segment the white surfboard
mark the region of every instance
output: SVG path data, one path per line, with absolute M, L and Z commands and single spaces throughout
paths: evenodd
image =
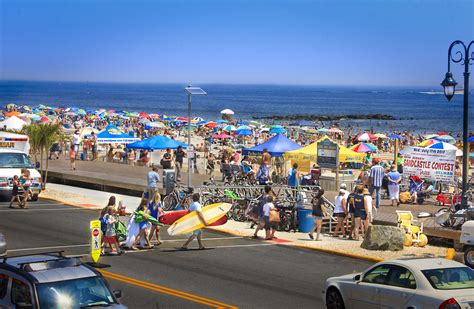
M 204 227 L 204 225 L 199 218 L 196 211 L 193 211 L 173 223 L 168 229 L 168 234 L 172 236 L 190 233 L 196 230 Z M 223 217 L 227 212 L 231 209 L 232 205 L 228 203 L 217 203 L 215 204 L 209 205 L 202 208 L 202 213 L 207 223 L 211 224 Z

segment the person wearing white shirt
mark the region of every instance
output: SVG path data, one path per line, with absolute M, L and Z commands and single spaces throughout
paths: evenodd
M 276 227 L 272 223 L 270 220 L 270 215 L 271 211 L 275 209 L 275 207 L 273 203 L 273 196 L 268 196 L 266 202 L 263 206 L 263 213 L 265 225 L 264 225 L 266 233 L 265 241 L 266 240 L 270 240 L 274 238 L 275 230 L 276 232 Z
M 76 155 L 76 161 L 78 158 L 79 151 L 79 147 L 81 140 L 81 138 L 78 130 L 77 129 L 74 133 L 72 141 Z
M 200 198 L 200 194 L 198 193 L 193 193 L 192 198 L 193 202 L 191 204 L 189 208 L 189 213 L 196 211 L 198 218 L 202 223 L 204 226 L 208 225 L 202 213 L 202 207 L 200 203 L 199 202 Z M 203 246 L 202 241 L 202 231 L 203 230 L 200 229 L 193 231 L 192 235 L 189 238 L 183 245 L 180 249 L 181 250 L 188 250 L 188 246 L 190 242 L 195 239 L 196 237 L 199 245 L 199 250 L 202 250 L 207 249 Z

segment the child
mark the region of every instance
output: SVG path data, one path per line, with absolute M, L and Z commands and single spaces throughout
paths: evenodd
M 152 200 L 150 201 L 149 206 L 148 213 L 149 213 L 151 217 L 155 218 L 157 220 L 163 213 L 161 206 L 161 197 L 160 193 L 156 191 Z M 150 243 L 152 239 L 154 234 L 155 234 L 157 241 L 157 246 L 161 245 L 162 243 L 160 239 L 160 229 L 159 225 L 152 223 L 152 226 L 149 237 Z
M 30 177 L 30 173 L 28 169 L 21 169 L 21 175 L 19 179 L 20 184 L 22 187 L 23 193 L 22 200 L 23 200 L 20 204 L 21 209 L 22 208 L 27 208 L 27 202 L 29 198 L 31 192 L 30 191 L 31 182 Z
M 106 231 L 104 239 L 104 246 L 109 245 L 110 245 L 112 252 L 110 253 L 120 255 L 121 253 L 121 249 L 120 251 L 119 245 L 116 238 L 115 227 L 116 222 L 118 222 L 118 218 L 115 215 L 115 211 L 114 207 L 110 206 L 108 206 L 106 210 L 106 213 L 104 217 L 104 221 L 106 224 Z
M 12 197 L 9 206 L 9 208 L 14 208 L 13 206 L 13 202 L 15 201 L 20 204 L 19 189 L 20 184 L 18 175 L 16 175 L 13 177 L 12 184 L 13 184 Z
M 138 207 L 135 212 L 135 214 L 134 218 L 135 222 L 139 224 L 139 228 L 140 230 L 138 236 L 137 236 L 133 245 L 131 248 L 133 250 L 138 250 L 137 246 L 140 242 L 140 238 L 141 240 L 142 236 L 145 241 L 147 246 L 142 248 L 145 249 L 151 249 L 155 247 L 151 245 L 151 244 L 149 240 L 147 230 L 148 226 L 148 222 L 147 218 L 150 216 L 147 213 L 147 209 L 146 200 L 145 203 L 142 199 L 142 202 Z
M 267 196 L 267 200 L 265 204 L 263 205 L 264 223 L 265 221 L 264 229 L 265 227 L 266 235 L 265 240 L 271 240 L 276 237 L 273 235 L 275 234 L 276 228 L 272 223 L 270 220 L 270 212 L 275 209 L 275 207 L 273 203 L 273 196 Z
M 75 162 L 76 158 L 76 149 L 74 145 L 71 145 L 69 154 L 70 160 L 70 169 L 72 170 L 76 170 Z

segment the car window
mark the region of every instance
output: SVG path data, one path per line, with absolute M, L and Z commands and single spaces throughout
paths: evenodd
M 385 264 L 377 267 L 371 270 L 365 274 L 362 280 L 362 282 L 368 283 L 379 284 L 385 284 L 386 279 L 387 279 L 390 268 L 391 265 L 387 264 Z
M 11 296 L 11 300 L 13 304 L 17 305 L 17 308 L 33 308 L 32 303 L 32 299 L 31 295 L 30 288 L 27 284 L 17 279 L 13 279 L 12 283 Z
M 471 289 L 474 288 L 474 272 L 471 268 L 465 267 L 457 267 L 455 268 L 444 268 L 437 269 L 423 270 L 422 272 L 431 284 L 433 288 L 441 290 Z
M 0 274 L 0 299 L 6 298 L 5 297 L 7 293 L 9 278 L 10 277 L 4 274 Z
M 416 281 L 414 275 L 407 269 L 403 267 L 395 265 L 393 265 L 388 275 L 387 279 L 386 284 L 392 286 L 412 289 L 416 289 Z

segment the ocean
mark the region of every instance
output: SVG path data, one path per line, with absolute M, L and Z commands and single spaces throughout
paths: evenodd
M 448 131 L 456 135 L 462 130 L 462 116 L 463 96 L 457 94 L 450 103 L 442 94 L 430 94 L 421 92 L 442 91 L 441 87 L 435 88 L 362 87 L 300 86 L 266 85 L 240 85 L 207 84 L 198 85 L 208 92 L 208 96 L 194 96 L 192 104 L 192 115 L 211 120 L 219 119 L 221 110 L 228 108 L 235 112 L 234 118 L 247 120 L 264 116 L 302 114 L 332 115 L 347 114 L 386 114 L 394 116 L 398 120 L 340 120 L 343 127 L 350 123 L 361 130 L 373 127 L 378 132 L 407 130 L 425 133 Z M 187 116 L 187 96 L 184 91 L 185 84 L 143 84 L 75 82 L 0 81 L 0 106 L 12 103 L 34 106 L 41 104 L 57 107 L 78 107 L 88 109 L 107 109 L 135 111 L 181 116 Z M 474 116 L 473 96 L 471 91 L 470 131 L 474 129 Z M 329 126 L 327 122 L 322 125 Z

